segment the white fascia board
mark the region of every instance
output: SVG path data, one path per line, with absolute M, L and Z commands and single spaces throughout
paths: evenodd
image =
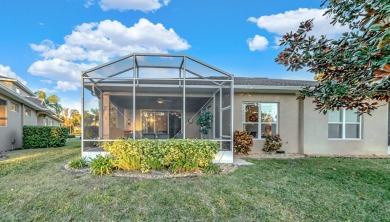
M 250 92 L 261 91 L 280 92 L 288 92 L 293 93 L 298 91 L 304 88 L 303 86 L 272 86 L 254 85 L 234 85 L 235 92 Z
M 43 109 L 27 99 L 17 94 L 11 90 L 4 86 L 0 84 L 0 92 L 2 92 L 8 97 L 16 101 L 24 104 L 28 106 L 33 108 L 38 111 L 42 111 L 46 112 L 50 110 L 48 109 Z

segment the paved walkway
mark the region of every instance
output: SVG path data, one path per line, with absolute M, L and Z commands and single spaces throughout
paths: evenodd
M 233 164 L 236 165 L 240 166 L 249 165 L 253 165 L 253 163 L 248 162 L 240 158 L 236 157 L 234 157 L 234 159 Z

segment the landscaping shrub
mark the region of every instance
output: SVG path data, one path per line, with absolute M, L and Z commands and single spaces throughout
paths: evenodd
M 75 138 L 75 135 L 71 134 L 70 135 L 69 133 L 68 138 Z
M 56 147 L 60 147 L 65 145 L 68 134 L 68 130 L 66 127 L 48 126 L 23 126 L 23 148 L 37 148 Z
M 238 153 L 247 154 L 251 151 L 251 147 L 253 146 L 253 136 L 247 133 L 249 132 L 245 131 L 237 131 L 237 129 L 234 133 L 234 142 L 233 144 L 235 153 L 238 154 Z
M 266 140 L 265 142 L 262 150 L 266 152 L 270 152 L 279 150 L 281 148 L 282 144 L 282 140 L 279 134 L 275 134 L 277 135 L 272 135 L 266 136 Z
M 96 158 L 92 159 L 91 163 L 90 164 L 91 170 L 90 172 L 95 175 L 101 175 L 99 176 L 111 174 L 114 168 L 114 167 L 112 164 L 111 158 L 110 156 L 106 156 L 98 155 Z
M 210 163 L 212 164 L 209 164 L 203 168 L 203 172 L 207 174 L 218 174 L 222 171 L 221 170 L 220 166 L 214 163 Z
M 75 159 L 73 159 L 70 163 L 70 167 L 74 169 L 78 169 L 83 168 L 88 166 L 88 162 L 86 158 L 84 157 L 79 157 Z
M 175 173 L 197 171 L 211 163 L 219 149 L 219 146 L 217 142 L 205 140 L 182 139 L 166 140 L 165 141 L 144 139 L 140 140 L 134 140 L 129 139 L 125 140 L 119 140 L 112 142 L 107 142 L 103 144 L 103 149 L 109 152 L 112 157 L 112 164 L 120 169 L 127 170 L 140 170 L 143 172 L 147 172 L 151 170 L 158 170 L 167 169 Z

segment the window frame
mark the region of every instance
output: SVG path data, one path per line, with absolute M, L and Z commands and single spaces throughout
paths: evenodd
M 7 127 L 8 125 L 8 101 L 4 99 L 0 98 L 0 102 L 1 100 L 4 101 L 4 105 L 0 105 L 0 106 L 4 106 L 4 117 L 1 118 L 3 119 L 5 124 L 4 125 L 0 125 L 0 127 Z
M 267 138 L 262 137 L 262 126 L 263 124 L 267 124 L 276 125 L 275 128 L 275 135 L 280 133 L 279 132 L 279 106 L 280 108 L 279 102 L 255 102 L 251 101 L 253 102 L 242 102 L 242 130 L 246 129 L 245 125 L 257 125 L 257 137 L 253 137 L 254 140 L 264 140 Z M 262 104 L 275 104 L 276 106 L 276 113 L 277 119 L 276 117 L 276 122 L 262 122 L 262 112 L 261 108 Z M 258 108 L 258 121 L 256 122 L 246 122 L 246 107 L 249 105 L 256 105 Z
M 359 120 L 359 122 L 347 122 L 346 119 L 347 108 L 342 108 L 342 109 L 333 111 L 328 111 L 328 139 L 331 140 L 362 140 L 362 116 L 358 116 Z M 349 125 L 358 125 L 359 133 L 359 134 L 358 138 L 346 138 L 346 126 Z M 331 124 L 334 125 L 341 125 L 341 133 L 342 137 L 340 138 L 330 138 L 329 135 L 329 127 Z M 342 121 L 340 122 L 330 122 L 329 119 L 329 112 L 341 112 Z M 356 111 L 355 109 L 351 111 Z
M 31 109 L 27 108 L 25 110 L 25 116 L 31 116 L 32 112 Z
M 13 102 L 9 102 L 11 103 L 10 108 L 11 111 L 17 113 L 19 113 L 20 108 L 19 105 Z

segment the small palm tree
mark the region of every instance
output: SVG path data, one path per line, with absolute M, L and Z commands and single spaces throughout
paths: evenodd
M 62 107 L 60 104 L 60 98 L 56 95 L 53 94 L 47 97 L 46 93 L 43 91 L 39 90 L 35 92 L 36 95 L 45 102 L 46 106 L 53 110 L 55 114 L 59 117 L 61 117 L 61 113 L 63 108 Z

